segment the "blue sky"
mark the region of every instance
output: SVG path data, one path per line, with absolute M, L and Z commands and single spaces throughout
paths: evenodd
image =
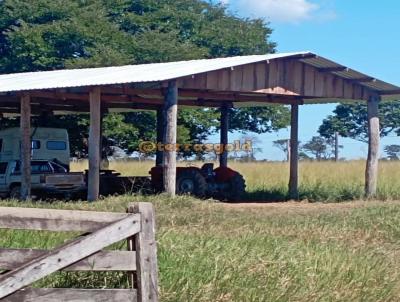
M 392 0 L 377 1 L 347 0 L 223 0 L 232 12 L 243 17 L 262 17 L 269 21 L 271 26 L 274 30 L 272 40 L 278 43 L 277 52 L 310 51 L 375 77 L 400 86 L 400 36 L 399 31 L 400 1 Z M 332 112 L 336 105 L 305 105 L 300 108 L 300 140 L 304 142 L 317 134 L 317 130 L 323 119 Z M 260 146 L 264 150 L 256 157 L 280 160 L 284 158 L 283 154 L 277 149 L 272 147 L 272 141 L 281 138 L 289 138 L 288 130 L 283 130 L 278 133 L 260 135 Z M 350 139 L 341 139 L 341 144 L 345 146 L 340 155 L 347 158 L 366 158 L 367 150 L 367 145 Z M 382 146 L 389 144 L 400 144 L 400 137 L 390 137 L 382 140 Z M 241 135 L 235 133 L 231 137 L 230 141 Z

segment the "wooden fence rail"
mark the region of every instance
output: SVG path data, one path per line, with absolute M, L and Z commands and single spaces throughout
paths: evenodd
M 21 208 L 0 208 L 0 229 L 11 229 L 82 232 L 82 235 L 53 250 L 47 250 L 0 248 L 0 268 L 3 272 L 0 276 L 0 302 L 26 302 L 41 301 L 45 302 L 72 301 L 104 302 L 119 301 L 158 302 L 157 256 L 155 236 L 155 222 L 153 206 L 149 203 L 137 203 L 129 206 L 126 214 L 98 212 Z M 124 271 L 128 273 L 131 289 L 97 289 L 47 288 L 32 288 L 26 287 L 33 283 L 57 271 Z M 126 239 L 128 243 L 128 251 L 122 251 L 102 250 L 108 246 Z

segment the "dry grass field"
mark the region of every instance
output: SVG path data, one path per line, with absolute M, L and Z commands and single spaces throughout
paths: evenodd
M 321 201 L 325 202 L 351 200 L 358 200 L 363 198 L 365 161 L 351 161 L 347 162 L 300 162 L 300 198 L 312 201 Z M 237 163 L 233 162 L 228 165 L 243 174 L 246 180 L 247 188 L 247 196 L 245 196 L 245 201 L 278 201 L 285 200 L 287 196 L 287 186 L 289 174 L 289 168 L 287 163 L 271 162 L 249 163 Z M 378 199 L 385 200 L 391 200 L 400 199 L 400 162 L 389 162 L 385 161 L 380 163 L 378 194 Z M 154 164 L 152 161 L 136 162 L 114 162 L 110 163 L 110 168 L 115 170 L 124 175 L 137 175 L 148 176 L 148 172 Z M 75 171 L 81 171 L 87 168 L 87 162 L 72 163 L 72 169 Z M 199 162 L 197 163 L 189 163 L 200 167 L 203 164 Z M 181 162 L 180 165 L 188 165 L 188 163 Z
M 381 163 L 380 196 L 384 201 L 355 200 L 362 195 L 364 162 L 343 162 L 338 163 L 301 163 L 301 192 L 305 199 L 301 202 L 225 204 L 210 200 L 202 201 L 182 195 L 174 200 L 162 195 L 130 195 L 106 198 L 94 203 L 81 202 L 21 203 L 14 201 L 1 201 L 0 206 L 16 206 L 124 212 L 129 202 L 151 201 L 156 207 L 158 254 L 161 301 L 172 302 L 215 302 L 280 301 L 284 302 L 355 301 L 379 302 L 400 301 L 400 202 L 391 199 L 400 198 L 400 163 Z M 232 167 L 242 172 L 247 179 L 249 200 L 272 200 L 286 195 L 287 167 L 286 163 L 262 163 L 246 164 L 232 163 Z M 63 272 L 54 274 L 36 284 L 51 287 L 61 287 L 110 288 L 127 286 L 127 276 L 122 273 L 110 273 L 96 274 Z M 75 234 L 63 233 L 0 230 L 0 246 L 18 248 L 27 247 L 45 249 L 59 245 Z M 113 163 L 111 167 L 126 175 L 146 175 L 152 163 L 131 163 Z M 73 163 L 73 170 L 85 169 L 85 163 Z M 111 247 L 115 249 L 126 249 L 126 243 L 122 242 Z M 353 201 L 327 203 L 327 201 L 343 201 L 343 199 L 354 199 Z M 308 202 L 320 199 L 326 202 Z
M 289 202 L 285 203 L 231 205 L 197 200 L 187 197 L 179 197 L 174 200 L 161 196 L 125 196 L 109 198 L 95 203 L 34 203 L 22 204 L 10 201 L 1 202 L 1 206 L 17 206 L 114 211 L 123 212 L 130 201 L 150 201 L 155 204 L 157 221 L 158 258 L 160 271 L 161 301 L 173 302 L 184 301 L 202 302 L 289 301 L 372 301 L 400 301 L 400 256 L 399 252 L 400 232 L 400 202 L 359 201 L 326 204 Z M 127 278 L 125 274 L 107 273 L 94 275 L 86 273 L 57 273 L 42 281 L 38 285 L 54 287 L 127 287 Z M 50 248 L 63 243 L 71 234 L 44 232 L 12 231 L 0 230 L 0 247 L 16 247 Z M 127 246 L 122 242 L 112 248 L 123 249 Z

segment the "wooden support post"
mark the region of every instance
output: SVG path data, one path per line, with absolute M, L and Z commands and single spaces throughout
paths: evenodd
M 89 97 L 90 99 L 90 120 L 89 143 L 89 161 L 88 184 L 88 195 L 87 197 L 88 201 L 93 201 L 97 200 L 99 196 L 100 176 L 100 154 L 101 112 L 101 91 L 99 87 L 96 87 L 91 90 Z
M 339 160 L 339 134 L 336 130 L 335 135 L 335 162 L 338 162 Z
M 290 153 L 290 169 L 289 192 L 289 197 L 296 200 L 299 198 L 298 187 L 298 143 L 299 145 L 298 138 L 298 131 L 299 127 L 298 123 L 299 117 L 299 105 L 291 105 L 291 130 Z
M 164 115 L 163 110 L 164 109 L 161 108 L 157 109 L 157 119 L 156 123 L 157 139 L 157 145 L 158 147 L 158 143 L 162 143 L 163 142 L 164 134 L 164 124 L 163 119 Z M 159 150 L 157 146 L 156 157 L 156 166 L 162 166 L 163 162 L 163 151 Z
M 107 111 L 100 108 L 101 110 L 100 123 L 100 139 L 99 144 L 100 144 L 99 148 L 100 152 L 100 169 L 103 170 L 108 170 L 109 168 L 109 163 L 107 155 L 108 144 L 107 140 L 103 137 L 103 131 L 104 131 L 103 127 L 103 123 L 105 116 L 106 118 Z M 100 107 L 101 107 L 101 101 L 100 103 Z
M 380 128 L 378 112 L 380 97 L 371 97 L 368 102 L 368 131 L 369 135 L 368 156 L 366 168 L 365 179 L 365 191 L 366 197 L 371 198 L 376 195 L 378 178 L 378 165 L 379 157 L 380 135 Z
M 163 169 L 163 177 L 164 191 L 173 198 L 175 196 L 176 188 L 176 149 L 177 127 L 177 111 L 178 91 L 177 84 L 175 80 L 172 81 L 169 81 L 166 96 L 165 94 L 164 111 L 164 117 L 165 133 L 164 140 Z
M 21 98 L 21 115 L 20 119 L 21 141 L 21 150 L 20 154 L 21 162 L 21 183 L 20 196 L 21 200 L 25 201 L 31 199 L 31 150 L 32 146 L 31 137 L 31 112 L 30 95 L 23 95 Z
M 154 208 L 151 203 L 136 203 L 129 205 L 128 210 L 129 213 L 141 214 L 141 231 L 134 236 L 134 243 L 136 254 L 136 277 L 138 302 L 158 302 L 158 275 L 157 252 L 155 233 L 155 219 Z
M 229 120 L 229 110 L 228 106 L 224 105 L 221 107 L 220 128 L 220 143 L 223 147 L 225 151 L 221 153 L 219 157 L 220 163 L 220 167 L 227 167 L 228 165 L 228 151 L 225 150 L 225 148 L 228 143 Z

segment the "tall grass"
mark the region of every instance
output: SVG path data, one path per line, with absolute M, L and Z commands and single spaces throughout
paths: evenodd
M 363 198 L 364 192 L 365 161 L 349 161 L 347 162 L 300 162 L 299 168 L 300 174 L 300 198 L 312 201 L 332 201 L 355 200 Z M 286 200 L 288 193 L 287 187 L 289 175 L 289 167 L 287 163 L 273 162 L 239 163 L 232 162 L 228 165 L 243 174 L 246 180 L 247 190 L 246 201 L 273 201 Z M 400 162 L 385 162 L 380 162 L 378 193 L 378 199 L 385 200 L 389 200 L 400 199 Z M 109 167 L 125 175 L 135 175 L 148 176 L 149 169 L 155 164 L 151 161 L 136 162 L 111 162 Z M 88 167 L 86 162 L 72 163 L 73 170 L 77 171 L 81 171 Z M 183 166 L 191 164 L 201 166 L 203 163 L 195 163 L 179 162 L 179 165 Z
M 160 273 L 161 301 L 169 302 L 186 301 L 198 302 L 215 301 L 247 302 L 252 301 L 397 301 L 400 296 L 400 261 L 398 245 L 400 238 L 400 203 L 357 202 L 338 204 L 320 204 L 292 203 L 251 206 L 227 205 L 181 197 L 172 200 L 163 196 L 120 196 L 93 203 L 83 203 L 23 204 L 23 206 L 115 211 L 124 211 L 129 201 L 151 201 L 155 204 L 157 221 L 158 258 Z M 57 273 L 36 285 L 55 287 L 69 286 L 94 288 L 103 287 L 127 287 L 126 274 L 96 274 Z M 0 231 L 0 246 L 19 247 L 49 248 L 61 244 L 74 233 L 57 234 L 45 232 Z M 2 205 L 22 205 L 14 202 L 3 202 Z M 113 248 L 126 248 L 123 242 Z
M 13 201 L 1 201 L 0 206 L 19 206 L 125 212 L 128 202 L 151 201 L 156 207 L 158 255 L 161 301 L 169 302 L 188 301 L 194 302 L 301 301 L 369 301 L 373 302 L 399 301 L 400 293 L 400 203 L 395 201 L 380 202 L 374 201 L 354 201 L 350 203 L 296 203 L 233 205 L 198 200 L 185 196 L 172 199 L 162 195 L 127 195 L 116 197 L 110 197 L 95 203 L 78 202 L 74 203 L 52 202 L 20 203 Z M 364 167 L 364 162 L 316 163 L 300 163 L 301 195 L 311 200 L 330 200 L 353 199 L 362 196 Z M 231 167 L 241 172 L 247 180 L 249 200 L 273 200 L 286 198 L 287 190 L 288 167 L 286 163 L 231 163 Z M 113 288 L 123 288 L 128 286 L 126 273 L 72 273 L 58 272 L 40 281 L 34 286 L 57 287 Z M 50 249 L 77 235 L 76 233 L 60 233 L 0 230 L 0 247 Z M 400 164 L 384 162 L 380 168 L 379 196 L 383 199 L 399 198 Z M 153 163 L 115 162 L 109 167 L 127 175 L 147 175 Z M 87 163 L 72 163 L 73 171 L 83 171 Z M 126 243 L 122 242 L 109 247 L 113 249 L 126 249 Z

